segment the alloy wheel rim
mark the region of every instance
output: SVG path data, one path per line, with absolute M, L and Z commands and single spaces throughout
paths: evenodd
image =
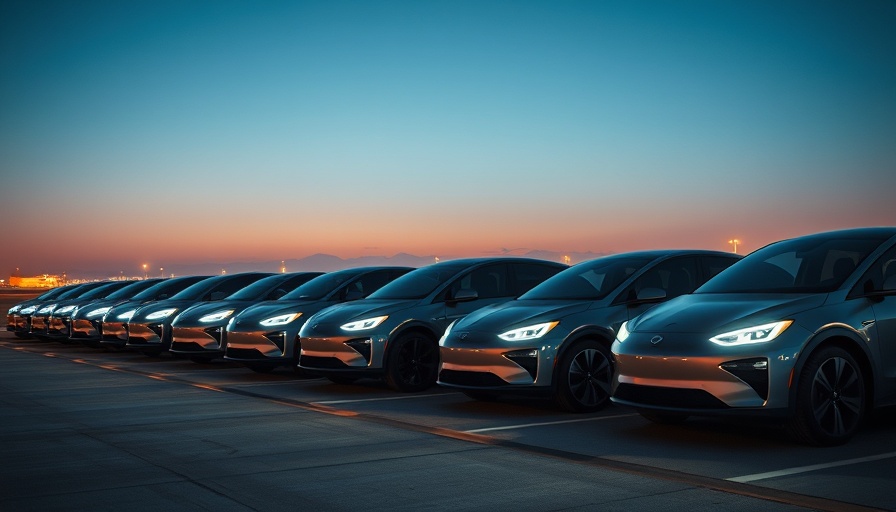
M 415 337 L 402 347 L 399 368 L 401 377 L 407 385 L 419 385 L 425 382 L 435 367 L 435 363 L 430 360 L 433 353 L 433 349 L 430 343 L 420 337 Z
M 609 396 L 611 375 L 611 364 L 602 352 L 596 349 L 587 349 L 580 352 L 573 358 L 567 379 L 572 396 L 581 404 L 585 406 L 595 406 L 606 400 Z
M 846 435 L 853 430 L 860 420 L 862 405 L 862 388 L 858 373 L 854 367 L 846 359 L 839 357 L 834 357 L 823 362 L 816 371 L 812 385 L 811 405 L 813 414 L 817 424 L 825 433 L 835 436 L 841 436 Z

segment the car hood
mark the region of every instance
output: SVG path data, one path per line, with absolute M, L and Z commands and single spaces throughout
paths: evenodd
M 320 307 L 328 303 L 328 301 L 318 300 L 273 300 L 251 305 L 244 310 L 237 316 L 239 321 L 258 321 L 275 316 L 293 313 L 302 312 L 304 316 L 317 311 Z
M 193 300 L 161 300 L 138 307 L 130 322 L 135 322 L 144 319 L 148 315 L 165 309 L 174 308 L 178 310 L 172 315 L 165 318 L 169 321 L 176 315 L 197 302 Z
M 241 312 L 247 307 L 252 305 L 254 301 L 248 300 L 229 300 L 226 299 L 208 302 L 200 302 L 180 311 L 174 321 L 175 325 L 195 324 L 201 318 L 207 315 L 228 310 L 233 310 L 233 313 L 227 318 L 222 321 L 217 321 L 210 323 L 216 325 L 227 322 L 229 318 Z
M 513 300 L 507 302 L 485 307 L 475 311 L 458 321 L 453 329 L 465 329 L 477 331 L 496 332 L 502 332 L 508 329 L 530 324 L 560 320 L 569 315 L 587 310 L 592 303 L 588 301 L 527 300 Z
M 825 302 L 827 294 L 711 294 L 707 293 L 681 296 L 654 307 L 638 317 L 629 325 L 629 330 L 633 332 L 684 333 L 698 333 L 737 329 L 786 319 L 798 313 L 820 306 Z
M 321 324 L 335 324 L 339 325 L 349 322 L 366 318 L 393 314 L 416 305 L 420 302 L 416 300 L 404 300 L 400 301 L 392 300 L 363 299 L 355 302 L 339 304 L 325 309 L 314 315 L 315 322 Z

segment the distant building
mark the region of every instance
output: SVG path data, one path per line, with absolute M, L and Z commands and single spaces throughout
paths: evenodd
M 40 276 L 26 277 L 16 276 L 11 276 L 9 280 L 9 285 L 13 287 L 30 288 L 50 288 L 60 286 L 64 281 L 62 277 L 55 275 L 48 275 L 47 274 Z

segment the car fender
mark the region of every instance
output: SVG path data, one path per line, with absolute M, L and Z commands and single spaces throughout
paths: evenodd
M 846 324 L 840 323 L 833 323 L 824 326 L 811 335 L 800 351 L 793 367 L 791 384 L 789 388 L 788 408 L 791 412 L 795 410 L 796 386 L 806 362 L 810 355 L 821 346 L 828 344 L 835 344 L 843 347 L 850 351 L 862 367 L 863 371 L 870 373 L 865 380 L 872 382 L 874 390 L 880 389 L 878 378 L 879 373 L 873 366 L 870 350 L 868 345 L 869 341 L 865 334 Z
M 592 339 L 604 343 L 609 351 L 610 346 L 615 338 L 615 332 L 608 327 L 596 325 L 584 325 L 575 328 L 565 337 L 561 343 L 554 360 L 554 369 L 572 345 L 576 342 L 583 339 Z M 557 372 L 552 370 L 551 383 L 552 387 L 556 388 L 557 382 Z

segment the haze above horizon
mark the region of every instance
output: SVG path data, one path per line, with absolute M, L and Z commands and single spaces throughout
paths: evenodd
M 564 1 L 353 2 L 188 2 L 167 0 L 148 2 L 4 2 L 0 9 L 0 167 L 0 214 L 6 228 L 0 275 L 54 273 L 75 269 L 138 274 L 143 263 L 158 267 L 199 262 L 292 260 L 323 252 L 345 259 L 405 253 L 449 258 L 537 250 L 565 253 L 601 253 L 660 248 L 731 249 L 736 238 L 740 254 L 782 238 L 847 227 L 896 224 L 896 30 L 896 3 L 887 0 L 862 2 Z

